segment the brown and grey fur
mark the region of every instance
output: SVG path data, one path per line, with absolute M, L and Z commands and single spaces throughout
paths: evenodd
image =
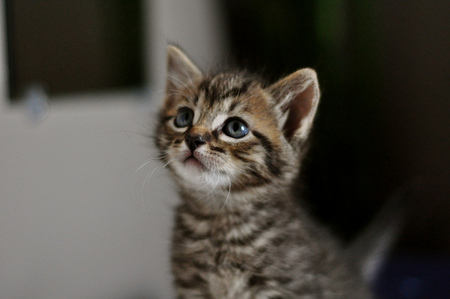
M 299 171 L 305 143 L 313 121 L 320 95 L 316 73 L 310 69 L 302 69 L 266 88 L 257 80 L 238 73 L 224 73 L 205 75 L 176 47 L 168 47 L 168 62 L 167 91 L 156 132 L 156 142 L 162 161 L 171 172 L 179 188 L 182 203 L 177 209 L 172 244 L 172 266 L 178 298 L 370 298 L 358 269 L 346 259 L 338 243 L 323 229 L 315 224 L 292 197 L 291 187 Z M 244 138 L 236 139 L 226 136 L 221 129 L 230 117 L 238 117 L 246 123 L 250 131 Z M 185 128 L 174 127 L 174 121 L 179 109 L 187 106 L 194 111 L 193 124 Z M 202 166 L 186 165 L 185 159 L 192 154 Z M 195 147 L 189 147 L 187 139 L 199 140 Z

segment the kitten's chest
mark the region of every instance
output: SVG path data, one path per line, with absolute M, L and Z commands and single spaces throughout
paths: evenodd
M 248 273 L 241 272 L 236 269 L 232 268 L 227 268 L 222 265 L 217 268 L 215 272 L 205 273 L 205 277 L 208 282 L 208 289 L 211 294 L 214 298 L 228 298 L 232 299 L 237 298 L 250 298 L 251 296 L 248 286 L 249 277 Z
M 229 243 L 229 237 L 224 234 L 222 238 L 213 237 L 210 239 L 209 250 L 206 251 L 206 259 L 208 259 L 211 265 L 209 271 L 205 271 L 201 274 L 207 282 L 209 291 L 215 298 L 250 298 L 248 283 L 251 274 L 254 270 L 256 262 L 255 259 L 256 253 L 250 247 Z
M 286 229 L 282 222 L 281 217 L 277 214 L 261 211 L 257 213 L 237 213 L 221 215 L 214 214 L 210 217 L 200 216 L 192 211 L 178 210 L 176 221 L 173 244 L 174 248 L 174 254 L 195 259 L 202 269 L 211 270 L 235 269 L 242 272 L 254 272 L 267 254 L 267 248 L 274 248 L 276 244 L 286 237 Z
M 189 215 L 179 215 L 175 231 L 175 239 L 173 245 L 173 258 L 175 274 L 179 273 L 180 276 L 186 275 L 187 272 L 192 273 L 192 277 L 199 277 L 204 284 L 209 293 L 213 295 L 213 298 L 246 298 L 248 290 L 248 283 L 251 271 L 254 267 L 257 257 L 257 255 L 251 247 L 246 244 L 236 242 L 238 236 L 242 235 L 241 231 L 245 228 L 245 224 L 238 221 L 232 221 L 216 219 L 211 220 L 199 219 L 194 223 Z
M 220 269 L 236 268 L 242 270 L 247 267 L 255 254 L 252 249 L 250 238 L 257 224 L 242 220 L 235 217 L 204 219 L 196 218 L 188 214 L 179 215 L 179 219 L 177 222 L 175 235 L 179 243 L 184 244 L 179 248 L 184 254 L 203 261 L 211 268 Z

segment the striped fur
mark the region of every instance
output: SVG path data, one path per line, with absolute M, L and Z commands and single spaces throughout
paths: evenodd
M 318 83 L 314 71 L 307 69 L 299 71 L 266 88 L 257 80 L 238 73 L 222 73 L 204 76 L 179 49 L 170 46 L 166 98 L 161 111 L 159 124 L 156 131 L 156 141 L 162 161 L 170 170 L 179 187 L 182 204 L 177 208 L 172 245 L 172 266 L 178 298 L 370 298 L 356 270 L 342 260 L 339 245 L 304 213 L 291 197 L 291 186 L 299 171 L 304 142 L 311 127 L 319 97 Z M 250 130 L 243 138 L 228 137 L 223 128 L 229 119 L 240 119 Z M 176 125 L 176 118 L 183 108 L 193 112 L 192 124 L 181 128 Z

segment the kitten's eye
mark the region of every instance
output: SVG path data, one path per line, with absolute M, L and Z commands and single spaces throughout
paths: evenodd
M 223 132 L 227 135 L 233 138 L 241 138 L 247 135 L 249 131 L 249 129 L 244 122 L 238 119 L 232 119 L 227 122 L 223 128 Z
M 192 110 L 187 108 L 185 108 L 180 110 L 175 118 L 174 125 L 179 128 L 184 127 L 191 125 L 194 117 L 194 114 Z

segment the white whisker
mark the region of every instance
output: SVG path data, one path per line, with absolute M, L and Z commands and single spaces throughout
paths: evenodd
M 156 171 L 166 167 L 169 163 L 173 162 L 174 161 L 170 160 L 165 164 L 161 165 L 157 167 L 152 171 L 148 173 L 142 185 L 141 190 L 141 196 L 142 204 L 144 204 L 144 192 L 145 186 L 147 183 L 147 182 L 152 176 Z
M 229 184 L 228 193 L 225 200 L 223 205 L 218 214 L 217 217 L 221 214 L 222 211 L 225 207 L 228 201 L 231 191 L 231 179 L 228 173 L 227 172 L 227 176 Z
M 160 159 L 158 158 L 150 158 L 146 160 L 145 160 L 141 166 L 136 169 L 133 173 L 133 177 L 135 176 L 137 172 L 147 165 L 153 161 L 158 160 Z
M 170 93 L 166 93 L 167 96 L 170 96 L 179 95 L 189 100 L 192 95 L 179 91 L 174 91 Z
M 187 84 L 175 77 L 170 75 L 166 75 L 170 78 L 174 80 L 175 80 L 180 83 L 190 91 L 191 95 L 194 95 L 194 93 L 190 87 L 189 89 L 189 86 Z

